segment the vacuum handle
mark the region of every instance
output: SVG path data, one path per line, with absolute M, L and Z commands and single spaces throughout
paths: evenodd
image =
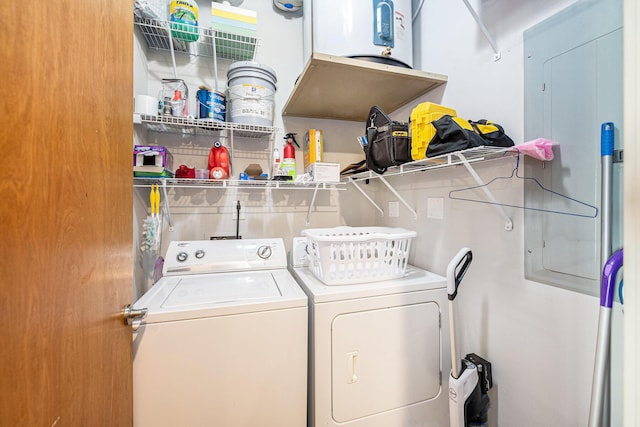
M 463 277 L 471 263 L 472 259 L 472 251 L 468 248 L 462 248 L 450 262 L 447 268 L 447 282 L 448 300 L 453 301 L 457 295 L 457 291 Z

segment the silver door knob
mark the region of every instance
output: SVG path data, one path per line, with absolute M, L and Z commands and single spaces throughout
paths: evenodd
M 138 309 L 134 309 L 131 304 L 127 304 L 122 311 L 123 317 L 125 324 L 131 326 L 133 331 L 137 330 L 141 324 L 143 319 L 147 316 L 148 312 L 147 308 Z

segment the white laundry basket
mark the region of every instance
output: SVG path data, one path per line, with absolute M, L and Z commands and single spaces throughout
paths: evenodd
M 403 276 L 406 268 L 409 254 L 411 239 L 416 236 L 416 232 L 400 228 L 382 227 L 343 227 L 302 230 L 302 235 L 307 237 L 309 243 L 308 250 L 312 263 L 315 276 L 328 285 L 336 285 L 353 284 L 386 280 Z

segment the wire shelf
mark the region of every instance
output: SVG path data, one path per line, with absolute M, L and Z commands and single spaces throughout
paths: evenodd
M 199 27 L 197 29 L 198 36 L 197 41 L 187 42 L 171 36 L 170 25 L 169 21 L 142 18 L 134 15 L 134 23 L 141 31 L 149 48 L 159 50 L 170 51 L 172 43 L 175 52 L 196 56 L 214 57 L 214 51 L 213 47 L 215 41 L 215 57 L 235 61 L 253 61 L 259 40 L 255 37 L 251 37 Z
M 289 190 L 325 190 L 345 190 L 344 183 L 325 183 L 319 182 L 297 183 L 289 181 L 255 180 L 236 180 L 228 179 L 222 180 L 200 179 L 176 178 L 162 178 L 134 177 L 134 187 L 149 187 L 154 184 L 159 184 L 167 187 L 178 188 L 211 189 L 227 189 L 231 188 L 250 189 L 263 189 L 267 188 Z
M 134 117 L 134 122 L 138 121 L 146 126 L 148 130 L 159 132 L 168 132 L 186 134 L 216 135 L 220 132 L 225 131 L 233 132 L 234 136 L 238 136 L 252 138 L 262 138 L 280 131 L 275 127 L 243 124 L 203 119 L 162 115 L 151 115 L 137 114 L 138 117 Z
M 514 157 L 518 154 L 517 150 L 512 147 L 506 148 L 499 148 L 487 146 L 482 146 L 423 159 L 410 162 L 397 166 L 391 167 L 382 175 L 369 171 L 362 172 L 348 176 L 348 180 L 357 181 L 413 173 L 463 164 L 464 162 L 471 163 L 478 162 L 508 157 Z

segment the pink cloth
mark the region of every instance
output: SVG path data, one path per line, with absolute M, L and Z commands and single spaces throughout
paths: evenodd
M 530 141 L 514 146 L 514 149 L 518 150 L 519 152 L 544 161 L 553 160 L 554 157 L 552 147 L 555 143 L 549 139 L 539 138 L 534 140 Z

